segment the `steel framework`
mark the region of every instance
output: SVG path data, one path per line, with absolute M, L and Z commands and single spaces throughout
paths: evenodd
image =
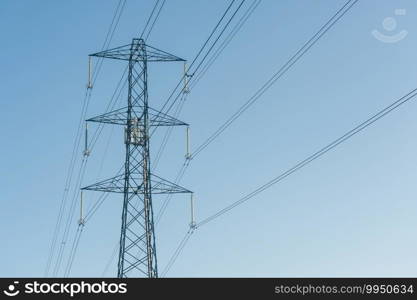
M 84 190 L 119 193 L 124 194 L 118 266 L 118 278 L 143 276 L 153 278 L 158 277 L 158 273 L 154 226 L 152 200 L 152 194 L 191 193 L 190 191 L 151 173 L 150 168 L 150 128 L 156 126 L 182 126 L 187 124 L 159 111 L 149 108 L 148 101 L 147 66 L 148 62 L 184 61 L 183 59 L 145 44 L 144 39 L 133 39 L 131 44 L 92 54 L 90 56 L 128 61 L 128 89 L 127 106 L 89 119 L 87 121 L 125 126 L 125 144 L 126 152 L 124 168 L 124 172 L 113 177 L 82 188 Z

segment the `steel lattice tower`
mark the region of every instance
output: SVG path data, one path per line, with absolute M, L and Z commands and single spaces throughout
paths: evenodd
M 184 193 L 192 193 L 190 191 L 151 173 L 150 150 L 150 128 L 161 126 L 178 126 L 189 125 L 168 115 L 148 107 L 148 95 L 147 72 L 148 62 L 185 61 L 180 58 L 145 44 L 144 39 L 133 39 L 131 44 L 103 51 L 90 56 L 128 61 L 128 93 L 127 106 L 89 119 L 86 121 L 122 125 L 125 129 L 125 142 L 126 154 L 124 168 L 124 172 L 106 180 L 81 188 L 85 190 L 120 193 L 124 195 L 123 201 L 118 270 L 118 278 L 144 276 L 152 278 L 158 277 L 157 261 L 152 202 L 152 195 L 157 194 Z

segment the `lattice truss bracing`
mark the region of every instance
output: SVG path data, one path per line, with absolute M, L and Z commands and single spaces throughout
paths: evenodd
M 149 108 L 148 103 L 147 62 L 178 61 L 184 61 L 173 55 L 150 46 L 146 45 L 142 39 L 133 39 L 131 44 L 93 54 L 91 56 L 116 59 L 128 61 L 128 106 L 87 120 L 87 121 L 121 125 L 124 125 L 126 155 L 124 173 L 103 181 L 84 187 L 84 190 L 119 193 L 123 194 L 123 202 L 118 269 L 118 277 L 158 277 L 158 273 L 153 216 L 152 199 L 152 194 L 183 193 L 190 193 L 190 191 L 151 173 L 150 168 L 150 147 L 149 141 L 150 135 L 149 131 L 151 126 L 165 126 L 188 125 L 168 115 Z

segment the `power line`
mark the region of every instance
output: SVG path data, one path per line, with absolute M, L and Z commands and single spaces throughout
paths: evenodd
M 191 69 L 196 62 L 199 57 L 202 53 L 209 42 L 219 27 L 230 10 L 232 6 L 236 0 L 232 0 L 211 32 L 194 58 L 189 67 L 189 71 Z M 179 81 L 165 102 L 160 110 L 162 112 L 168 104 L 183 81 L 186 78 L 187 74 L 184 74 L 180 79 Z M 180 91 L 177 95 L 174 101 L 174 104 L 176 101 L 184 91 L 184 88 L 180 90 Z M 171 104 L 171 107 L 165 112 L 168 112 L 172 106 Z M 243 0 L 241 4 L 242 5 L 245 0 Z
M 126 0 L 119 0 L 118 6 L 117 7 L 107 34 L 104 42 L 102 46 L 101 51 L 102 51 L 109 47 L 114 35 L 120 21 L 121 16 L 124 10 L 126 4 Z M 94 69 L 93 74 L 93 87 L 101 70 L 103 62 L 103 58 L 98 59 L 98 67 Z
M 169 203 L 172 198 L 172 195 L 167 195 L 162 204 L 156 216 L 155 223 L 155 225 L 158 225 L 160 221 L 166 210 Z M 174 181 L 175 184 L 178 184 L 184 175 L 187 168 L 189 164 L 189 162 L 190 161 L 186 160 L 179 171 Z
M 120 99 L 123 92 L 124 87 L 126 86 L 127 82 L 128 81 L 124 80 L 127 73 L 127 67 L 126 67 L 111 97 L 109 101 L 105 110 L 105 113 L 107 113 L 114 109 Z M 89 150 L 92 151 L 100 136 L 104 127 L 104 123 L 99 123 L 99 124 L 94 132 L 92 136 L 91 141 L 88 146 Z
M 196 157 L 201 152 L 232 124 L 237 119 L 265 93 L 273 84 L 285 74 L 306 52 L 320 40 L 323 35 L 327 32 L 350 10 L 359 0 L 349 0 L 334 14 L 326 24 L 321 27 L 318 32 L 303 45 L 281 68 L 265 83 L 229 118 L 193 152 L 192 158 Z
M 76 135 L 73 146 L 73 149 L 67 174 L 66 179 L 63 196 L 62 197 L 57 219 L 55 227 L 53 232 L 53 236 L 50 248 L 46 266 L 45 271 L 45 277 L 48 276 L 53 259 L 63 216 L 65 210 L 69 189 L 71 185 L 74 168 L 77 160 L 77 151 L 79 148 L 81 138 L 82 126 L 88 107 L 89 102 L 91 98 L 91 89 L 87 87 L 84 99 L 79 122 Z M 125 2 L 120 10 L 122 0 L 120 0 L 116 8 L 111 24 L 107 33 L 103 46 L 106 45 L 106 41 L 110 42 L 114 34 L 115 29 L 117 26 L 122 11 L 125 4 Z M 112 29 L 114 22 L 119 11 L 120 11 L 119 17 L 116 24 L 112 32 Z M 97 69 L 94 74 L 94 81 L 97 79 L 100 69 Z
M 174 264 L 184 248 L 188 242 L 194 230 L 190 228 L 181 241 L 171 257 L 166 266 L 161 273 L 162 277 L 166 277 L 165 276 L 169 271 Z
M 104 277 L 107 274 L 108 270 L 109 269 L 111 264 L 115 258 L 118 252 L 119 248 L 119 243 L 118 241 L 116 242 L 111 255 L 108 260 L 102 273 L 102 276 L 100 277 Z
M 237 33 L 259 5 L 262 0 L 254 0 L 247 10 L 234 27 L 213 55 L 205 65 L 200 73 L 198 73 L 197 77 L 193 84 L 189 89 L 193 90 L 195 86 L 201 79 L 213 64 L 228 45 Z M 170 136 L 172 132 L 172 128 L 168 128 L 164 136 L 163 140 L 159 149 L 156 156 L 155 161 L 153 164 L 154 168 L 156 168 L 156 166 L 159 162 Z M 183 93 L 182 99 L 180 101 L 174 116 L 177 119 L 182 110 L 183 106 L 185 102 L 187 93 Z
M 208 138 L 199 146 L 196 149 L 191 156 L 191 159 L 197 156 L 202 151 L 243 113 L 246 110 L 259 99 L 268 88 L 274 83 L 296 62 L 341 18 L 358 0 L 355 1 L 349 0 L 322 26 L 316 34 L 312 37 L 287 61 L 259 90 L 234 114 L 213 134 Z M 253 11 L 259 4 L 255 2 L 251 5 L 255 5 L 253 9 L 249 8 L 246 14 L 241 18 L 242 22 L 237 24 L 231 32 L 232 36 L 237 32 Z M 162 205 L 157 215 L 157 223 L 159 222 L 171 198 L 172 197 L 168 195 Z M 182 166 L 178 173 L 175 183 L 178 184 L 184 175 L 189 163 Z M 208 70 L 203 67 L 202 74 L 204 74 Z M 213 62 L 208 61 L 208 67 Z M 202 78 L 198 77 L 195 82 L 196 82 Z M 213 57 L 216 59 L 216 52 Z M 227 37 L 224 41 L 228 41 Z M 219 49 L 223 49 L 221 45 Z
M 81 185 L 83 178 L 85 174 L 87 161 L 87 157 L 84 157 L 82 161 L 81 166 L 78 173 L 76 184 L 73 190 L 73 195 L 68 214 L 67 220 L 64 229 L 64 231 L 60 247 L 59 248 L 57 256 L 57 260 L 53 272 L 54 278 L 58 273 L 60 269 L 63 258 L 63 256 L 67 241 L 71 222 L 73 219 L 74 214 L 76 205 L 76 201 L 78 196 L 78 191 Z
M 354 1 L 350 0 L 323 26 L 321 28 L 301 49 L 296 52 L 285 65 L 266 82 L 244 105 L 230 118 L 211 136 L 200 146 L 197 149 L 192 156 L 193 158 L 204 149 L 248 108 L 274 83 L 312 47 L 338 20 L 358 2 L 358 0 Z M 188 233 L 181 242 L 177 249 L 174 253 L 166 268 L 162 274 L 166 274 L 175 262 L 188 241 L 189 237 Z M 228 207 L 214 215 L 197 224 L 197 227 L 201 226 L 214 219 L 233 208 L 233 204 L 229 207 Z M 167 197 L 160 210 L 157 218 L 157 222 L 159 221 L 169 202 L 170 198 Z M 182 167 L 178 174 L 178 179 L 180 180 L 184 174 L 188 164 Z
M 85 114 L 86 104 L 88 100 L 89 91 L 87 88 L 83 104 L 79 124 L 77 131 L 76 137 L 74 141 L 72 153 L 67 173 L 66 178 L 63 195 L 61 201 L 58 213 L 57 219 L 53 233 L 53 236 L 50 248 L 46 266 L 45 273 L 45 277 L 48 276 L 53 259 L 54 254 L 61 224 L 66 205 L 68 194 L 71 184 L 75 165 L 76 159 L 76 153 L 79 146 L 80 141 L 83 116 Z
M 200 67 L 218 41 L 233 19 L 245 1 L 241 1 L 241 2 L 219 34 L 207 52 L 194 71 L 194 73 L 197 72 Z M 190 67 L 195 63 L 198 57 L 202 52 L 204 48 L 215 32 L 220 25 L 222 21 L 225 17 L 235 1 L 232 1 L 225 11 L 208 38 L 194 59 Z M 156 220 L 156 224 L 158 224 L 168 205 L 172 195 L 167 195 L 157 215 Z M 157 162 L 159 162 L 160 157 L 164 149 L 171 132 L 167 131 L 157 155 Z M 177 185 L 182 178 L 189 163 L 188 158 L 179 172 L 175 181 L 174 181 Z M 186 75 L 185 73 L 174 90 L 163 106 L 161 112 L 167 104 Z M 240 28 L 236 26 L 231 31 L 235 33 L 230 37 L 226 38 L 230 41 L 236 33 L 241 27 L 248 17 L 245 18 L 243 22 L 239 21 L 238 24 L 241 23 Z M 167 111 L 169 111 L 178 99 L 182 94 L 185 88 L 183 88 L 170 106 Z M 219 48 L 223 48 L 219 53 L 215 53 L 216 56 L 214 61 L 220 54 L 224 49 L 226 47 L 222 44 Z M 181 110 L 184 101 L 182 101 L 179 108 L 178 113 L 179 114 Z M 207 67 L 210 67 L 213 62 Z M 253 12 L 253 10 L 249 15 Z M 237 28 L 239 29 L 235 30 Z M 259 3 L 255 7 L 256 7 Z
M 238 12 L 241 8 L 245 1 L 246 0 L 242 0 L 229 19 L 221 31 L 208 50 L 202 59 L 193 71 L 191 76 L 197 72 L 215 46 L 230 24 L 231 22 L 235 17 Z M 171 104 L 164 113 L 168 113 L 172 108 L 180 97 L 181 93 L 184 89 L 184 87 Z M 190 69 L 194 62 L 190 65 L 189 69 Z M 183 80 L 186 75 L 185 73 L 182 79 Z M 165 103 L 163 107 L 161 111 L 164 109 Z M 180 80 L 179 85 L 181 82 Z
M 417 88 L 416 88 L 391 104 L 378 112 L 365 121 L 347 132 L 329 144 L 292 167 L 253 191 L 236 201 L 203 220 L 196 225 L 200 227 L 216 219 L 227 212 L 250 199 L 284 179 L 312 162 L 331 150 L 360 132 L 402 105 L 413 99 L 417 94 Z
M 414 98 L 417 96 L 417 88 L 413 89 L 413 90 L 372 116 L 346 133 L 329 144 L 300 162 L 294 166 L 243 197 L 196 224 L 195 230 L 213 221 L 234 208 L 242 204 L 262 192 L 283 180 L 289 176 L 312 162 L 331 150 L 360 132 L 388 114 Z M 190 230 L 180 243 L 164 270 L 163 274 L 166 274 L 173 265 L 184 248 L 190 237 Z
M 159 9 L 155 18 L 151 26 L 149 31 L 146 36 L 144 40 L 147 41 L 156 23 L 156 22 L 158 19 L 163 7 L 164 7 L 166 0 L 163 0 L 163 2 Z
M 83 224 L 79 224 L 78 228 L 74 237 L 73 243 L 69 256 L 66 268 L 64 273 L 64 277 L 68 277 L 71 271 L 74 260 L 78 249 L 81 236 L 84 228 Z
M 206 73 L 208 70 L 218 58 L 224 50 L 230 43 L 243 26 L 259 5 L 263 0 L 254 0 L 247 10 L 227 36 L 219 47 L 212 56 L 206 63 L 203 68 L 199 73 L 195 75 L 197 77 L 193 80 L 193 84 L 190 86 L 190 90 L 194 90 L 193 89 Z
M 153 7 L 153 8 L 150 15 L 149 16 L 144 27 L 140 36 L 140 38 L 142 38 L 150 22 L 150 20 L 151 20 L 158 5 L 160 1 L 161 0 L 157 0 L 154 6 Z
M 88 156 L 85 156 L 80 167 L 77 183 L 73 191 L 73 197 L 64 231 L 64 234 L 62 239 L 61 246 L 58 253 L 57 260 L 54 270 L 54 275 L 56 275 L 60 268 L 61 263 L 63 258 L 63 255 L 68 237 L 71 221 L 73 217 L 76 205 L 76 200 L 78 195 L 78 191 L 81 185 L 86 169 L 88 158 Z M 122 13 L 126 2 L 126 0 L 124 0 L 122 5 L 120 8 L 116 22 L 111 32 L 111 34 L 106 36 L 106 40 L 109 35 L 107 42 L 103 44 L 103 47 L 108 47 L 110 43 L 113 38 L 114 34 L 119 22 Z M 95 74 L 97 76 L 93 76 L 93 86 L 101 69 L 101 62 Z M 84 112 L 84 119 L 87 111 L 87 107 Z M 79 143 L 81 139 L 81 133 L 78 143 L 79 148 Z M 114 17 L 112 22 L 113 24 Z M 111 30 L 111 27 L 108 29 Z
M 152 166 L 154 172 L 157 167 L 159 163 L 163 153 L 164 149 L 165 149 L 168 142 L 170 136 L 173 130 L 173 127 L 169 127 L 166 131 L 156 155 Z M 186 97 L 187 94 L 183 94 L 183 96 L 174 114 L 173 113 L 173 117 L 177 119 L 184 105 Z

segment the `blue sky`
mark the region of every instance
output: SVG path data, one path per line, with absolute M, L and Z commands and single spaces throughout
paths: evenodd
M 196 231 L 168 275 L 182 277 L 279 276 L 416 276 L 417 186 L 415 182 L 417 167 L 415 152 L 417 145 L 416 103 L 412 101 L 305 168 L 242 205 Z M 193 161 L 181 184 L 195 192 L 197 221 L 208 216 L 273 178 L 417 86 L 416 40 L 417 2 L 409 0 L 362 0 L 252 107 Z M 2 145 L 0 149 L 1 193 L 0 233 L 4 241 L 0 250 L 0 276 L 43 276 L 85 89 L 87 69 L 87 55 L 100 49 L 118 1 L 13 1 L 0 2 L 0 27 L 3 40 L 0 79 L 2 89 Z M 232 114 L 307 40 L 344 4 L 345 0 L 263 0 L 252 16 L 202 80 L 190 94 L 180 118 L 191 125 L 193 147 L 197 146 Z M 167 1 L 148 43 L 154 46 L 189 60 L 193 58 L 226 7 L 227 1 Z M 120 196 L 111 196 L 85 227 L 72 271 L 71 276 L 101 276 L 119 235 L 121 204 Z M 157 229 L 158 260 L 162 269 L 186 231 L 189 223 L 189 198 L 175 195 Z M 123 144 L 121 129 L 106 127 L 88 165 L 84 185 L 113 176 L 123 163 Z M 155 1 L 128 1 L 111 46 L 126 44 L 139 34 Z M 150 106 L 157 108 L 161 106 L 182 73 L 182 64 L 162 64 L 149 67 Z M 93 116 L 104 111 L 124 67 L 123 63 L 106 60 L 94 89 L 88 116 Z M 173 180 L 183 161 L 184 149 L 184 129 L 175 129 L 157 171 L 158 175 Z M 372 36 L 373 29 L 390 36 L 406 29 L 409 35 L 397 43 L 383 43 Z M 386 17 L 395 17 L 398 27 L 390 32 L 385 30 L 382 23 Z M 89 193 L 84 196 L 87 208 L 95 201 L 97 194 Z M 105 276 L 117 274 L 114 260 Z M 395 15 L 395 9 L 406 9 L 406 15 Z M 154 198 L 156 211 L 164 198 Z M 71 226 L 71 235 L 77 227 L 75 219 Z M 156 152 L 160 136 L 152 144 Z M 102 160 L 108 140 L 110 147 Z

